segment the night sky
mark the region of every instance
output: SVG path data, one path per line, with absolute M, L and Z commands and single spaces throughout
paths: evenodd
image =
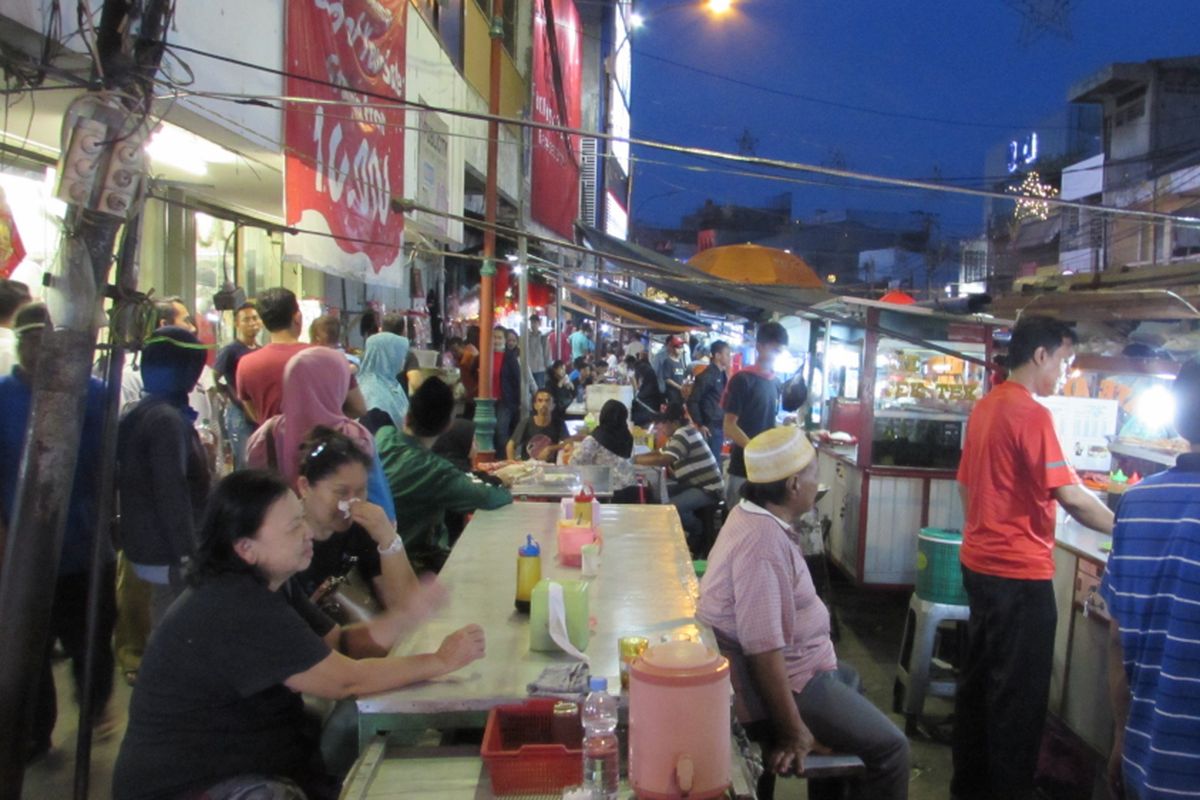
M 981 187 L 987 150 L 1031 130 L 1065 105 L 1069 86 L 1111 63 L 1200 54 L 1200 0 L 766 0 L 739 0 L 733 16 L 714 20 L 700 9 L 700 1 L 646 0 L 634 5 L 647 21 L 634 35 L 633 137 L 737 152 L 744 132 L 749 131 L 755 155 L 901 177 L 942 179 Z M 980 232 L 983 201 L 909 190 L 834 187 L 818 178 L 795 174 L 803 185 L 735 176 L 723 172 L 743 167 L 671 155 L 635 146 L 633 221 L 670 226 L 710 197 L 717 202 L 758 203 L 782 192 L 794 191 L 794 212 L 802 217 L 818 209 L 924 210 L 939 213 L 944 236 L 965 236 Z M 1050 13 L 1051 30 L 1039 31 L 1029 23 L 1028 7 Z M 685 163 L 722 171 L 698 173 L 649 162 Z

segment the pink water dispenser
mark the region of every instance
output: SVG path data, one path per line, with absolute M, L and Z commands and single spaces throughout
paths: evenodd
M 645 800 L 666 800 L 673 797 L 694 800 L 720 797 L 730 786 L 730 733 L 731 687 L 728 660 L 698 641 L 673 641 L 650 646 L 630 667 L 629 706 L 629 777 L 636 796 Z

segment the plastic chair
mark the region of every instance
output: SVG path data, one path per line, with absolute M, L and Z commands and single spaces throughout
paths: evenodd
M 942 697 L 953 697 L 957 684 L 953 677 L 934 680 L 932 671 L 942 623 L 953 621 L 961 625 L 969 619 L 969 606 L 938 603 L 922 599 L 914 592 L 911 598 L 905 624 L 893 693 L 893 711 L 905 715 L 905 733 L 913 736 L 920 720 L 927 694 Z

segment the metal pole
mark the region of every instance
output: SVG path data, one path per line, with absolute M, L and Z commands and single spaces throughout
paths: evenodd
M 528 415 L 530 411 L 530 372 L 528 363 L 529 341 L 528 275 L 527 252 L 527 237 L 523 234 L 518 237 L 520 273 L 518 282 L 519 294 L 519 314 L 522 321 L 520 336 L 521 401 L 521 415 Z
M 489 32 L 491 39 L 488 130 L 485 202 L 484 260 L 480 273 L 480 327 L 479 390 L 476 402 L 475 425 L 476 442 L 481 461 L 490 461 L 494 457 L 495 401 L 492 396 L 492 371 L 493 367 L 492 330 L 494 326 L 494 286 L 496 246 L 495 224 L 497 220 L 498 196 L 498 152 L 501 76 L 504 0 L 492 0 L 492 17 Z
M 565 257 L 563 252 L 559 249 L 558 256 L 558 264 L 555 301 L 555 331 L 556 351 L 555 355 L 561 358 L 561 343 L 563 339 L 561 335 L 563 330 L 563 324 L 562 301 L 565 283 L 564 280 L 564 263 Z

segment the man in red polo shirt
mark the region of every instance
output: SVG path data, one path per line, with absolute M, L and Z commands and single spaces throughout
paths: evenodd
M 955 800 L 1031 798 L 1048 699 L 1056 618 L 1052 580 L 1056 500 L 1074 519 L 1095 530 L 1111 534 L 1114 514 L 1083 487 L 1063 454 L 1048 410 L 1034 398 L 1054 394 L 1061 385 L 1074 354 L 1075 335 L 1066 323 L 1043 317 L 1024 317 L 1013 331 L 1008 358 L 1010 375 L 977 404 L 968 421 L 967 436 L 957 477 L 966 517 L 960 558 L 970 609 L 967 647 L 956 697 L 951 795 Z
M 299 341 L 303 323 L 300 306 L 294 293 L 285 288 L 272 288 L 264 291 L 256 299 L 261 320 L 269 335 L 269 343 L 238 360 L 235 381 L 237 394 L 250 421 L 259 424 L 280 413 L 283 388 L 283 374 L 287 363 L 295 354 L 315 345 Z M 367 407 L 353 375 L 343 410 L 351 419 L 357 419 L 366 413 Z

